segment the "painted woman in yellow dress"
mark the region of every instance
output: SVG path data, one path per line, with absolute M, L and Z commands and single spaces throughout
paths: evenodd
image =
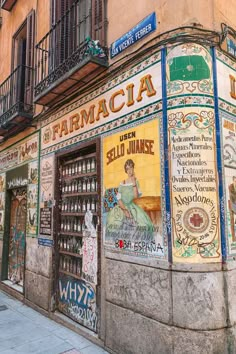
M 120 183 L 117 196 L 118 204 L 108 213 L 106 227 L 106 238 L 111 238 L 110 235 L 118 234 L 120 239 L 144 241 L 152 241 L 154 237 L 153 233 L 154 227 L 151 220 L 144 210 L 133 202 L 134 199 L 140 197 L 141 193 L 139 183 L 135 176 L 134 169 L 134 161 L 130 159 L 126 161 L 124 168 L 129 178 Z

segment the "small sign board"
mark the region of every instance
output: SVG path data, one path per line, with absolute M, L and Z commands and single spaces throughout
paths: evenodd
M 51 231 L 52 217 L 52 208 L 45 207 L 40 209 L 40 234 L 43 235 L 51 235 Z
M 52 247 L 53 245 L 53 241 L 52 239 L 42 238 L 38 238 L 38 245 L 49 247 Z
M 121 37 L 111 44 L 110 53 L 110 57 L 113 58 L 129 47 L 145 37 L 151 33 L 155 30 L 156 30 L 156 15 L 154 11 L 153 13 L 149 15 L 141 21 L 127 33 L 125 34 Z

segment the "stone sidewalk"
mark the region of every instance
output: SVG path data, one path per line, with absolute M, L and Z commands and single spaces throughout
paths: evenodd
M 52 320 L 51 320 L 17 300 L 0 291 L 0 353 L 7 354 L 14 354 L 18 353 L 25 354 L 34 354 L 38 353 L 47 354 L 104 354 L 107 352 L 81 336 Z

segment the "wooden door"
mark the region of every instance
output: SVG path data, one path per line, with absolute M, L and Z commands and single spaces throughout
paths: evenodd
M 15 284 L 24 285 L 24 279 L 25 257 L 25 244 L 26 226 L 27 204 L 27 198 L 26 200 L 27 193 L 26 188 L 20 188 L 12 190 L 11 201 L 10 227 L 9 251 L 8 270 L 8 279 L 12 281 Z

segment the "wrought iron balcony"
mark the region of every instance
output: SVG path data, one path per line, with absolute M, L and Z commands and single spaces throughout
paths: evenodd
M 71 8 L 65 14 L 51 29 L 36 46 L 36 64 L 35 77 L 34 100 L 36 103 L 49 106 L 67 96 L 90 81 L 108 66 L 107 48 L 100 46 L 104 37 L 104 22 L 101 27 L 96 25 L 100 20 L 99 14 L 93 15 L 93 8 L 89 5 L 91 2 L 87 0 L 76 0 Z
M 22 130 L 28 122 L 30 122 L 33 117 L 33 69 L 29 67 L 21 65 L 16 68 L 11 74 L 0 86 L 0 135 L 10 135 L 12 130 L 17 131 Z
M 1 8 L 8 11 L 11 11 L 12 7 L 13 7 L 17 0 L 1 0 Z

